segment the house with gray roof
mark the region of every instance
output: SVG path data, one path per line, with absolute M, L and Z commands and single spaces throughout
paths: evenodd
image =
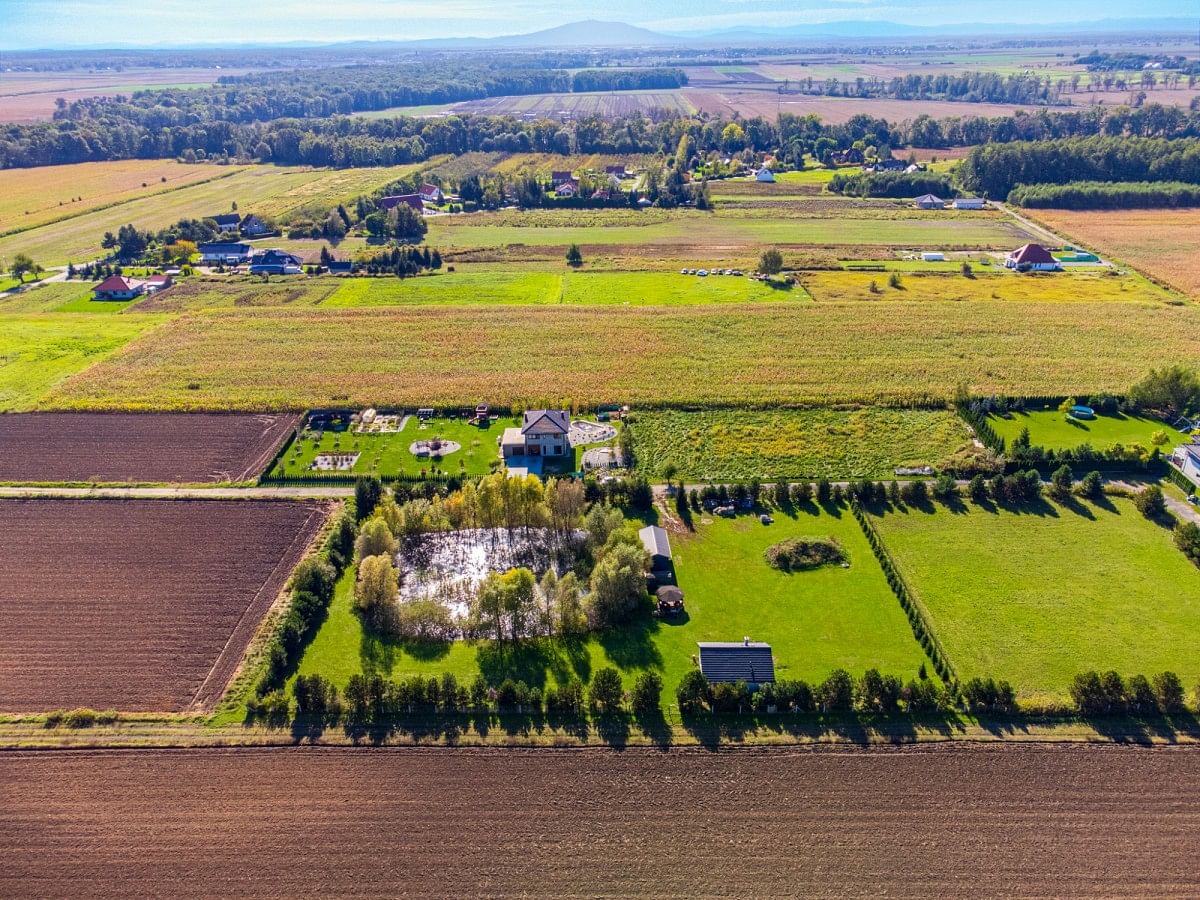
M 744 681 L 753 689 L 759 685 L 775 681 L 774 665 L 771 647 L 768 643 L 750 641 L 748 636 L 740 642 L 698 642 L 700 670 L 710 682 L 732 682 Z
M 551 459 L 562 459 L 572 456 L 574 452 L 569 440 L 570 416 L 567 410 L 543 410 L 525 411 L 521 427 L 506 428 L 501 439 L 501 453 L 506 462 L 520 458 Z M 522 465 L 521 461 L 509 464 Z

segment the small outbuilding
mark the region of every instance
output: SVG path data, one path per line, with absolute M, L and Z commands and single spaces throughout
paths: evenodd
M 952 201 L 952 207 L 957 210 L 981 210 L 985 208 L 985 201 L 981 198 L 957 198 Z
M 744 681 L 753 689 L 762 684 L 775 682 L 773 655 L 770 644 L 752 641 L 747 636 L 740 642 L 698 642 L 700 670 L 710 682 L 733 682 Z
M 672 568 L 672 553 L 667 532 L 659 526 L 650 525 L 640 529 L 639 536 L 643 545 L 650 557 L 652 572 Z
M 662 616 L 678 615 L 684 611 L 684 596 L 682 590 L 674 585 L 665 585 L 658 588 L 655 592 L 655 611 L 657 615 Z
M 774 183 L 776 179 L 771 169 L 770 169 L 765 166 L 756 171 L 755 176 L 754 175 L 756 181 L 764 183 Z

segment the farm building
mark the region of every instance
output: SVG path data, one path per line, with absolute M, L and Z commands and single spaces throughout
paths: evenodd
M 143 295 L 146 289 L 145 282 L 114 275 L 108 278 L 93 288 L 94 299 L 108 301 L 121 301 L 130 300 Z
M 407 205 L 419 212 L 424 211 L 424 206 L 421 195 L 417 193 L 406 194 L 383 197 L 378 201 L 379 208 L 384 211 L 388 211 L 400 205 Z
M 1057 271 L 1060 267 L 1058 261 L 1042 245 L 1030 243 L 1025 245 L 1010 253 L 1006 259 L 1005 264 L 1007 268 L 1023 271 Z
M 328 271 L 332 274 L 350 274 L 353 270 L 353 262 L 350 260 L 342 260 L 332 259 L 327 264 Z
M 700 670 L 710 682 L 734 682 L 743 681 L 752 687 L 775 681 L 773 656 L 770 644 L 759 642 L 753 642 L 747 637 L 740 642 L 698 642 Z
M 209 217 L 216 225 L 219 231 L 223 233 L 237 233 L 239 229 L 241 218 L 239 214 L 235 213 L 227 213 Z
M 932 251 L 921 252 L 921 260 L 925 262 L 938 262 L 945 261 L 945 257 L 944 252 Z
M 605 174 L 610 176 L 614 176 L 618 178 L 623 178 L 626 174 L 626 166 L 623 164 L 618 164 L 616 165 L 607 165 L 604 170 Z
M 244 243 L 202 243 L 197 248 L 201 255 L 201 262 L 205 264 L 239 264 L 248 261 L 252 253 L 251 245 Z
M 773 172 L 768 168 L 764 166 L 756 171 L 755 176 L 754 175 L 756 181 L 764 183 L 775 183 L 775 178 Z
M 299 256 L 277 249 L 270 249 L 257 254 L 252 258 L 249 270 L 251 274 L 300 274 L 302 261 Z
M 957 198 L 952 201 L 952 207 L 957 210 L 981 210 L 985 208 L 985 200 L 981 198 Z
M 914 199 L 913 206 L 919 209 L 943 209 L 945 206 L 945 201 L 932 194 L 925 194 Z
M 564 410 L 531 410 L 524 413 L 522 426 L 506 428 L 501 439 L 502 456 L 507 460 L 523 457 L 546 458 L 562 458 L 573 452 L 568 437 L 570 425 L 569 413 Z
M 651 569 L 655 571 L 670 568 L 672 564 L 672 555 L 667 531 L 659 526 L 650 525 L 640 529 L 639 536 L 650 558 Z
M 551 182 L 556 185 L 561 183 L 568 182 L 575 183 L 575 177 L 571 171 L 563 170 L 554 170 L 551 174 Z
M 438 185 L 430 184 L 424 184 L 420 190 L 420 194 L 422 201 L 436 205 L 442 203 L 444 198 L 443 193 Z

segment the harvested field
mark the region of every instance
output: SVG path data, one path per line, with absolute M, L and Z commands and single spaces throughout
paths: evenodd
M 245 481 L 255 477 L 268 463 L 297 422 L 298 415 L 150 414 L 83 414 L 27 413 L 0 416 L 0 482 L 119 482 L 123 481 L 188 483 Z
M 211 708 L 232 678 L 259 623 L 324 520 L 327 508 L 318 504 L 277 501 L 171 501 L 13 500 L 0 502 L 0 571 L 6 572 L 5 626 L 0 635 L 0 712 L 29 712 L 78 707 L 132 711 L 179 711 Z
M 528 119 L 554 119 L 569 120 L 593 115 L 608 118 L 669 113 L 673 115 L 690 116 L 697 111 L 684 93 L 676 90 L 659 90 L 562 93 L 494 97 L 451 104 L 447 109 L 455 114 L 515 116 Z
M 825 124 L 843 124 L 856 115 L 864 114 L 897 122 L 914 119 L 924 114 L 936 118 L 978 116 L 989 117 L 1008 116 L 1021 109 L 1033 111 L 1038 107 L 1002 104 L 927 100 L 867 99 L 817 96 L 780 95 L 775 84 L 756 88 L 743 84 L 720 88 L 684 88 L 683 93 L 687 101 L 701 112 L 716 115 L 731 116 L 735 111 L 744 117 L 762 116 L 773 119 L 782 111 L 801 116 L 815 113 Z
M 683 307 L 465 306 L 352 309 L 223 310 L 186 314 L 39 398 L 39 409 L 288 410 L 327 406 L 446 406 L 467 403 L 524 404 L 532 397 L 588 403 L 804 403 L 898 401 L 951 396 L 960 381 L 980 393 L 1036 395 L 1124 390 L 1149 368 L 1200 356 L 1200 307 L 1125 303 L 1022 303 L 1017 317 L 1012 303 L 984 300 L 968 304 L 907 302 L 715 304 Z
M 5 824 L 0 827 L 0 881 L 13 896 L 119 896 L 146 891 L 171 896 L 728 896 L 877 897 L 885 885 L 887 896 L 1193 896 L 1200 871 L 1194 850 L 1200 827 L 1200 753 L 1187 749 L 960 745 L 953 747 L 708 752 L 316 749 L 8 753 L 0 756 L 0 780 L 5 786 Z
M 1033 218 L 1105 255 L 1111 255 L 1195 298 L 1200 294 L 1200 208 L 1185 209 L 1100 210 L 1094 211 L 1035 210 Z

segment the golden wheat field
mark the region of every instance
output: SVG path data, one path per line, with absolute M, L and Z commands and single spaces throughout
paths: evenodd
M 1194 297 L 1200 297 L 1200 208 L 1099 211 L 1035 210 L 1034 216 L 1051 227 L 1104 254 L 1109 254 Z
M 1149 367 L 1200 357 L 1200 307 L 1100 303 L 1054 304 L 987 302 L 946 305 L 900 301 L 886 304 L 859 303 L 666 308 L 420 307 L 382 309 L 262 309 L 202 311 L 183 315 L 44 395 L 36 405 L 45 408 L 146 409 L 294 409 L 331 404 L 446 405 L 484 401 L 500 404 L 631 402 L 639 404 L 893 402 L 951 395 L 960 381 L 978 392 L 1020 394 L 1122 391 Z

